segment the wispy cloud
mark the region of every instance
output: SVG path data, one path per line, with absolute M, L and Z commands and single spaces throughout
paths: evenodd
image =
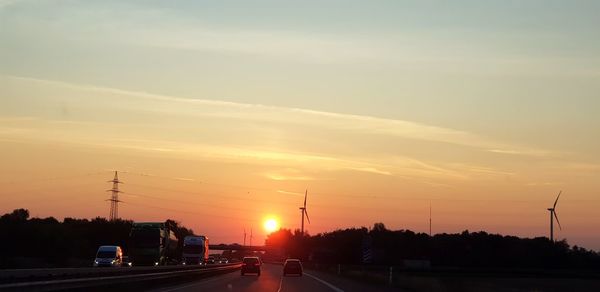
M 18 2 L 22 2 L 25 0 L 0 0 L 0 10 L 7 7 L 17 4 Z
M 314 180 L 314 178 L 313 177 L 305 176 L 293 176 L 276 173 L 266 173 L 265 176 L 266 177 L 272 180 L 281 181 L 307 181 Z
M 316 180 L 316 178 L 312 176 L 306 174 L 306 171 L 294 168 L 284 168 L 286 169 L 273 170 L 262 174 L 269 179 L 279 181 L 309 181 Z
M 500 154 L 512 155 L 533 156 L 537 156 L 541 157 L 548 156 L 554 156 L 558 155 L 558 154 L 554 152 L 537 149 L 487 149 L 486 151 L 488 152 Z
M 379 170 L 379 169 L 372 167 L 358 167 L 356 168 L 352 168 L 352 170 L 363 172 L 371 173 L 376 174 L 389 176 L 393 174 L 392 173 L 388 171 Z
M 320 179 L 329 172 L 348 171 L 400 178 L 428 184 L 447 185 L 449 181 L 462 181 L 475 178 L 514 175 L 513 171 L 489 166 L 484 162 L 459 162 L 447 157 L 443 161 L 436 158 L 418 158 L 387 147 L 380 153 L 379 148 L 384 142 L 414 140 L 409 147 L 424 145 L 445 148 L 447 143 L 462 147 L 449 147 L 447 151 L 473 152 L 479 155 L 486 152 L 489 159 L 499 159 L 490 153 L 501 155 L 526 155 L 534 157 L 552 156 L 552 152 L 500 143 L 465 131 L 408 121 L 361 115 L 330 112 L 307 109 L 204 99 L 193 99 L 64 82 L 11 76 L 0 76 L 0 82 L 23 88 L 33 88 L 38 100 L 56 106 L 56 92 L 60 93 L 61 99 L 79 109 L 77 115 L 65 120 L 46 117 L 3 118 L 6 125 L 0 128 L 1 139 L 20 137 L 25 141 L 49 141 L 108 149 L 112 148 L 151 152 L 156 156 L 186 158 L 233 163 L 244 163 L 268 167 L 259 173 L 268 179 L 283 181 L 306 181 Z M 308 133 L 317 139 L 310 147 L 296 147 L 297 139 L 285 132 L 299 127 L 302 135 Z M 119 121 L 107 120 L 102 116 L 115 110 L 120 111 Z M 331 133 L 339 134 L 344 140 L 329 139 Z M 286 171 L 285 167 L 302 169 L 302 173 Z M 368 142 L 371 138 L 379 145 L 373 148 Z M 356 149 L 347 143 L 360 143 Z M 250 143 L 238 143 L 249 137 Z M 41 96 L 47 92 L 51 92 L 44 100 Z M 99 116 L 87 119 L 87 114 Z M 231 137 L 230 132 L 241 136 Z
M 320 63 L 355 62 L 381 60 L 383 56 L 393 56 L 390 49 L 383 46 L 378 46 L 368 42 L 342 38 L 332 35 L 304 35 L 296 32 L 271 30 L 265 31 L 244 29 L 236 30 L 229 29 L 211 30 L 206 30 L 199 28 L 178 27 L 169 29 L 161 28 L 141 29 L 123 32 L 119 41 L 137 45 L 185 50 L 210 51 L 224 53 L 238 53 L 282 58 Z M 130 34 L 136 36 L 131 38 Z
M 304 196 L 304 193 L 294 192 L 287 191 L 283 190 L 277 190 L 276 192 L 278 193 L 290 195 L 300 196 Z
M 464 171 L 472 173 L 488 175 L 503 176 L 508 176 L 515 175 L 515 172 L 509 171 L 504 171 L 493 168 L 466 164 L 462 163 L 454 163 L 449 165 L 454 168 L 458 171 Z
M 531 183 L 527 183 L 526 186 L 532 187 L 545 186 L 557 186 L 565 183 L 563 182 L 529 182 Z
M 284 123 L 305 123 L 334 129 L 399 137 L 409 139 L 447 143 L 477 148 L 494 153 L 520 155 L 543 156 L 556 155 L 553 152 L 497 142 L 465 131 L 402 120 L 375 117 L 371 116 L 330 112 L 307 109 L 235 102 L 205 99 L 195 99 L 178 97 L 89 85 L 76 84 L 58 81 L 16 76 L 4 76 L 12 79 L 92 92 L 143 99 L 165 103 L 163 110 L 158 104 L 153 104 L 146 110 L 157 111 L 169 111 L 168 104 L 179 103 L 201 106 L 212 106 L 224 109 L 238 109 L 234 111 L 220 112 L 216 109 L 211 112 L 203 111 L 199 109 L 192 111 L 186 108 L 177 108 L 181 110 L 176 114 L 205 115 L 254 120 L 260 120 Z M 136 108 L 143 109 L 143 105 L 136 104 Z

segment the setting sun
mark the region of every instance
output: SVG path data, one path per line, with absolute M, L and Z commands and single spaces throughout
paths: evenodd
M 276 231 L 279 227 L 279 225 L 276 219 L 270 218 L 271 219 L 267 219 L 264 223 L 264 227 L 267 232 L 272 232 Z

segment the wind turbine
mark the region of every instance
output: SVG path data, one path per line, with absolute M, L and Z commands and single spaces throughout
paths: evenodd
M 306 209 L 307 195 L 307 189 L 305 192 L 305 195 L 303 207 L 298 208 L 301 210 L 302 215 L 301 228 L 301 233 L 303 237 L 304 235 L 304 221 L 305 215 L 308 222 L 310 225 L 310 220 Z
M 550 211 L 550 238 L 551 242 L 554 242 L 554 225 L 553 223 L 555 218 L 558 224 L 560 230 L 561 229 L 562 229 L 557 215 L 555 209 L 559 198 L 562 192 L 561 190 L 558 195 L 552 208 L 548 208 L 547 210 Z

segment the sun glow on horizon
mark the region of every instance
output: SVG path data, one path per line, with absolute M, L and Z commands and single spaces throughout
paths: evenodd
M 265 220 L 264 224 L 264 228 L 267 232 L 271 233 L 278 230 L 279 228 L 279 224 L 276 218 L 269 218 Z

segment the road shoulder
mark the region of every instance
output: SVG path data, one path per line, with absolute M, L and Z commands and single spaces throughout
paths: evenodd
M 372 292 L 381 291 L 403 291 L 398 288 L 390 287 L 382 285 L 378 285 L 370 284 L 335 275 L 314 270 L 310 269 L 305 269 L 305 274 L 309 274 L 322 280 L 346 292 L 367 292 L 374 291 Z M 335 291 L 333 288 L 331 291 Z

